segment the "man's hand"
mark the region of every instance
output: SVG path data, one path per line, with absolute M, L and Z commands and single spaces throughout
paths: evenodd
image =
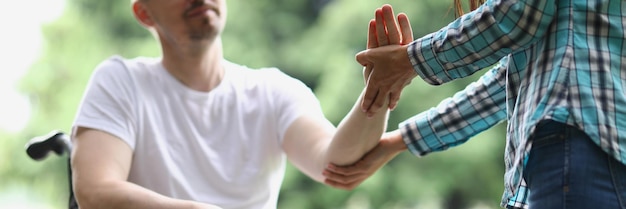
M 323 174 L 326 178 L 324 183 L 333 187 L 346 190 L 350 190 L 354 189 L 402 151 L 406 150 L 406 146 L 402 140 L 401 134 L 399 130 L 390 132 L 383 135 L 378 145 L 365 155 L 353 165 L 345 166 L 328 165 Z
M 374 21 L 370 21 L 370 29 L 368 33 L 368 49 L 357 54 L 356 59 L 361 65 L 365 66 L 364 75 L 367 84 L 364 98 L 360 107 L 371 116 L 383 107 L 386 97 L 390 99 L 388 108 L 393 109 L 395 108 L 400 97 L 401 91 L 417 75 L 414 71 L 408 57 L 406 49 L 406 44 L 410 43 L 413 39 L 412 30 L 408 18 L 405 14 L 401 13 L 395 18 L 393 10 L 390 5 L 384 5 L 383 7 L 376 10 L 376 17 Z M 372 44 L 374 33 L 376 37 L 377 44 Z M 372 25 L 375 25 L 375 32 L 372 31 Z

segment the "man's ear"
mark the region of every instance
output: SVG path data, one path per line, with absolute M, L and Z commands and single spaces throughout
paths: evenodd
M 153 21 L 144 4 L 140 1 L 137 1 L 133 2 L 132 7 L 133 13 L 135 17 L 139 22 L 141 24 L 147 27 L 151 27 L 154 25 L 154 21 Z

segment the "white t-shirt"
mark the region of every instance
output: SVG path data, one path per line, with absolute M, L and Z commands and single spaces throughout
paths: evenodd
M 200 92 L 187 88 L 167 72 L 158 58 L 137 58 L 129 60 L 116 56 L 102 62 L 94 72 L 80 106 L 74 125 L 101 130 L 117 136 L 129 145 L 133 152 L 129 181 L 169 197 L 209 203 L 230 209 L 264 209 L 275 208 L 279 191 L 284 175 L 286 157 L 281 147 L 282 138 L 290 124 L 299 116 L 306 112 L 324 117 L 318 101 L 310 89 L 301 82 L 274 68 L 256 70 L 224 61 L 225 74 L 221 83 L 210 92 Z

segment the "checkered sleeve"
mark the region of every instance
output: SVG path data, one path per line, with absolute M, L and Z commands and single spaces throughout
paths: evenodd
M 476 10 L 459 18 L 440 30 L 425 36 L 409 44 L 407 51 L 413 67 L 421 78 L 430 84 L 437 85 L 459 78 L 468 76 L 480 70 L 496 63 L 500 58 L 525 48 L 539 40 L 546 32 L 555 15 L 556 9 L 555 0 L 489 0 Z
M 399 127 L 402 133 L 404 141 L 411 152 L 418 156 L 422 156 L 432 152 L 445 150 L 449 148 L 463 143 L 473 136 L 505 120 L 507 115 L 506 110 L 506 78 L 507 74 L 506 67 L 508 62 L 508 58 L 504 57 L 501 62 L 486 73 L 479 80 L 468 85 L 464 90 L 457 93 L 452 97 L 444 100 L 437 106 L 421 113 L 401 123 Z

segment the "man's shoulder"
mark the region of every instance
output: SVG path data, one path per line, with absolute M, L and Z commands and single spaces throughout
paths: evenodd
M 159 62 L 159 58 L 149 57 L 140 57 L 128 58 L 118 55 L 113 55 L 105 59 L 101 64 L 117 65 L 116 66 L 125 68 L 133 70 L 139 68 L 145 68 L 146 66 L 150 66 L 155 64 Z
M 135 73 L 143 71 L 150 68 L 154 68 L 155 64 L 158 62 L 158 58 L 144 57 L 126 58 L 119 55 L 112 55 L 99 63 L 95 70 L 94 74 L 124 74 Z
M 117 55 L 113 55 L 100 62 L 95 68 L 91 74 L 91 78 L 92 82 L 101 83 L 110 83 L 109 87 L 114 84 L 125 84 L 129 85 L 143 79 L 141 78 L 148 78 L 152 76 L 154 70 L 148 70 L 156 67 L 158 59 L 154 58 L 139 57 L 130 59 Z
M 228 60 L 223 61 L 225 69 L 232 71 L 239 71 L 240 73 L 249 74 L 268 74 L 273 73 L 282 72 L 281 70 L 275 67 L 262 67 L 258 68 L 252 67 L 242 64 L 232 62 Z
M 225 61 L 225 67 L 227 71 L 234 72 L 235 75 L 247 78 L 247 80 L 266 81 L 273 83 L 278 83 L 286 81 L 299 81 L 298 79 L 291 76 L 286 73 L 280 69 L 276 67 L 263 67 L 255 68 L 240 64 L 234 63 L 229 61 Z

